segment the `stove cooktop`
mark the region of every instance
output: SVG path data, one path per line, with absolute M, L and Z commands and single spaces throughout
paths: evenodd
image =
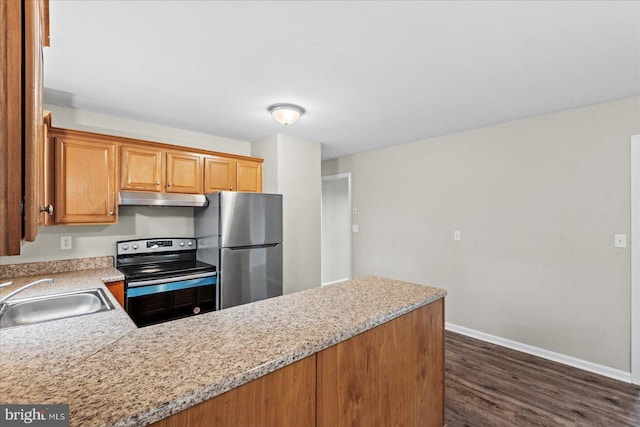
M 194 261 L 165 262 L 120 266 L 116 268 L 124 274 L 127 281 L 181 276 L 216 271 L 216 267 L 200 261 L 192 260 Z

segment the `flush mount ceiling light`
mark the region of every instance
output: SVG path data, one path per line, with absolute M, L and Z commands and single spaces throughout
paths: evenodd
M 278 103 L 280 104 L 275 104 L 268 107 L 268 110 L 275 120 L 282 124 L 287 125 L 294 123 L 301 116 L 305 113 L 305 109 L 297 105 L 284 103 Z

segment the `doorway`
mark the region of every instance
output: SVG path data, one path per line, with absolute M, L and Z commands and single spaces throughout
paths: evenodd
M 631 381 L 633 384 L 640 385 L 640 135 L 633 135 L 631 139 L 631 297 L 632 301 L 631 306 L 631 351 Z
M 352 260 L 351 253 L 352 246 L 351 237 L 352 220 L 351 213 L 351 173 L 346 173 L 322 177 L 322 192 L 321 249 L 321 282 L 323 286 L 351 279 L 351 264 Z

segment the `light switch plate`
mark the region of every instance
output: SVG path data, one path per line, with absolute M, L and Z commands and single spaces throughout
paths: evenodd
M 461 231 L 457 230 L 455 231 L 454 232 L 454 241 L 461 241 Z
M 627 246 L 627 235 L 625 234 L 615 234 L 614 237 L 614 247 L 619 248 L 626 248 Z
M 359 232 L 359 226 L 357 225 L 352 225 L 352 232 L 357 233 L 355 232 Z

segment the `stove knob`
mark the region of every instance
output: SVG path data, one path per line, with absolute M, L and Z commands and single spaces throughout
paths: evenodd
M 192 240 L 191 242 L 190 240 L 187 244 L 188 246 L 192 246 L 193 244 Z
M 132 248 L 135 250 L 139 249 L 138 248 L 138 245 L 137 244 L 133 244 Z
M 185 244 L 184 242 L 180 242 L 179 244 L 182 248 L 183 246 L 184 248 Z
M 123 244 L 122 247 L 123 250 L 127 250 L 129 249 L 129 245 L 127 244 Z

